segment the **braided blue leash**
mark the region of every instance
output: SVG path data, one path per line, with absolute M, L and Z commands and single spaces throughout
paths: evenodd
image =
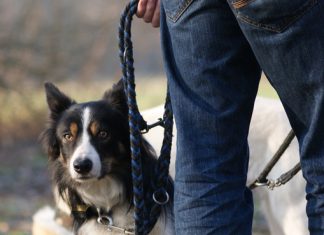
M 136 100 L 135 84 L 133 52 L 133 48 L 131 38 L 131 26 L 132 18 L 137 10 L 138 0 L 132 0 L 125 8 L 120 18 L 119 35 L 119 56 L 121 61 L 122 77 L 124 84 L 125 93 L 127 97 L 130 133 L 132 174 L 133 184 L 133 192 L 134 214 L 136 228 L 134 232 L 138 235 L 146 235 L 152 230 L 160 214 L 162 204 L 152 196 L 167 196 L 166 203 L 168 199 L 168 195 L 166 191 L 166 185 L 168 180 L 171 148 L 172 140 L 173 118 L 172 108 L 168 91 L 165 105 L 164 120 L 164 138 L 162 147 L 156 170 L 157 174 L 152 183 L 152 188 L 144 192 L 143 184 L 142 165 L 140 149 L 141 134 L 141 130 L 148 127 L 139 112 Z

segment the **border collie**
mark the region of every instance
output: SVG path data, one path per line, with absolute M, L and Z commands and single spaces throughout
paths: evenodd
M 105 92 L 101 100 L 83 103 L 77 103 L 62 92 L 51 83 L 45 83 L 46 96 L 49 109 L 49 122 L 41 137 L 43 145 L 49 157 L 49 164 L 52 175 L 54 187 L 58 200 L 67 205 L 74 222 L 74 232 L 79 235 L 98 234 L 134 234 L 133 206 L 132 191 L 131 163 L 128 118 L 128 110 L 124 93 L 123 83 L 121 81 L 110 90 Z M 163 209 L 160 217 L 150 235 L 174 234 L 174 227 L 172 210 L 173 192 L 173 184 L 170 177 L 167 187 L 167 191 L 170 196 L 170 201 Z M 154 151 L 147 141 L 141 136 L 141 148 L 144 184 L 144 192 L 148 188 L 157 162 Z

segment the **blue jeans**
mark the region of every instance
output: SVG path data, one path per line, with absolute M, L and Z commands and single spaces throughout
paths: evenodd
M 165 65 L 178 133 L 175 187 L 175 213 L 176 231 L 178 235 L 204 235 L 251 234 L 253 210 L 253 203 L 251 191 L 245 187 L 249 155 L 247 137 L 254 102 L 262 69 L 278 93 L 299 141 L 303 174 L 307 182 L 307 212 L 309 220 L 309 229 L 311 234 L 324 234 L 324 6 L 324 2 L 319 0 L 162 0 L 161 23 L 161 34 Z

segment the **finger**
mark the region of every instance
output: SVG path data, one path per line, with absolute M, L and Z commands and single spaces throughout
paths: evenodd
M 137 17 L 141 18 L 143 17 L 145 13 L 148 0 L 140 0 L 137 7 Z
M 156 3 L 157 0 L 148 0 L 146 7 L 146 9 L 145 13 L 143 17 L 144 21 L 148 23 L 152 22 L 152 18 L 154 14 Z
M 152 18 L 152 26 L 155 27 L 159 27 L 160 25 L 160 0 L 158 0 L 156 4 L 154 14 Z

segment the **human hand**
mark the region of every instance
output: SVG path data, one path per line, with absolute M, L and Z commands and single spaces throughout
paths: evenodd
M 160 0 L 139 0 L 139 1 L 137 9 L 137 17 L 139 18 L 143 18 L 143 20 L 147 23 L 151 23 L 153 27 L 159 27 L 160 25 Z

